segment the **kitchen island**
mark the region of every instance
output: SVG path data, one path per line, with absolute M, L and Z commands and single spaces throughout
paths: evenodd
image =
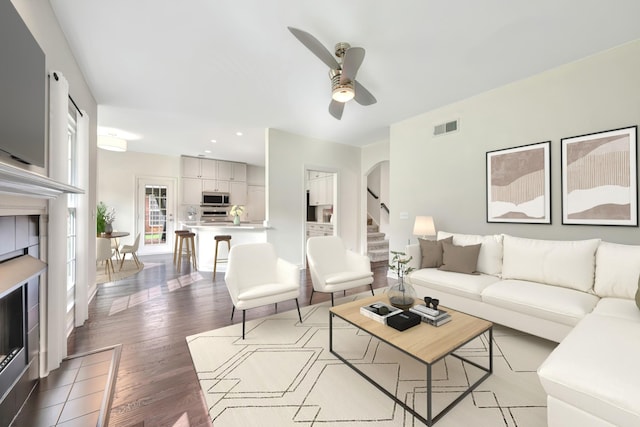
M 231 244 L 233 246 L 239 244 L 265 242 L 267 241 L 267 228 L 261 223 L 255 223 L 243 222 L 239 225 L 235 225 L 231 222 L 191 221 L 179 221 L 180 229 L 188 230 L 196 234 L 196 250 L 198 270 L 203 271 L 213 271 L 215 251 L 215 241 L 214 237 L 217 235 L 232 235 Z M 228 257 L 228 251 L 226 242 L 220 242 L 218 250 L 218 259 L 223 259 Z M 217 268 L 217 273 L 226 271 L 226 263 L 219 262 Z

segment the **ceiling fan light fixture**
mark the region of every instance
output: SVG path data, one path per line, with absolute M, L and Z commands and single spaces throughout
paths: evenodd
M 350 85 L 338 85 L 332 89 L 332 97 L 335 101 L 344 103 L 354 98 L 355 92 L 353 86 L 349 84 Z
M 97 146 L 102 149 L 119 152 L 123 152 L 127 151 L 127 140 L 113 136 L 104 136 L 98 136 Z

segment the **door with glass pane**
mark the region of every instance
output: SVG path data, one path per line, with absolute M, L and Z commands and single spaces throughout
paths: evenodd
M 136 234 L 140 232 L 140 238 L 138 254 L 152 254 L 172 252 L 175 226 L 174 222 L 176 209 L 175 189 L 176 185 L 175 180 L 164 178 L 138 178 L 138 198 L 137 229 Z

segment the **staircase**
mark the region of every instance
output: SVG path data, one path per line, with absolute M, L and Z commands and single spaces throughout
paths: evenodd
M 377 225 L 369 224 L 367 227 L 367 253 L 372 263 L 388 264 L 389 260 L 389 241 L 385 239 L 385 234 L 381 232 L 380 233 Z

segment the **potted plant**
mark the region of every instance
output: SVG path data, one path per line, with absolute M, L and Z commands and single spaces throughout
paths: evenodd
M 101 200 L 97 206 L 97 214 L 96 221 L 97 233 L 100 234 L 104 233 L 109 234 L 114 230 L 112 224 L 115 220 L 116 216 L 115 212 L 115 208 L 111 207 L 107 207 Z
M 392 256 L 393 255 L 391 263 L 389 266 L 390 270 L 395 272 L 398 278 L 398 282 L 390 287 L 388 294 L 389 299 L 391 304 L 396 307 L 405 310 L 407 310 L 413 306 L 416 293 L 412 285 L 405 280 L 405 276 L 415 269 L 407 265 L 412 260 L 412 256 L 407 258 L 405 252 L 391 251 Z
M 239 225 L 240 223 L 240 216 L 244 211 L 244 206 L 240 205 L 233 205 L 230 210 L 229 214 L 233 216 L 233 221 L 234 225 Z

